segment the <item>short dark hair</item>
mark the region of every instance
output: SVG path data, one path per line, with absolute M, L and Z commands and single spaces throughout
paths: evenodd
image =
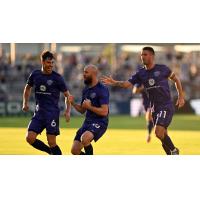
M 153 48 L 149 46 L 144 47 L 142 50 L 145 50 L 151 52 L 154 56 L 155 54 L 155 52 Z
M 54 57 L 53 53 L 52 53 L 49 51 L 43 51 L 41 55 L 41 60 L 44 61 L 47 59 L 51 59 L 50 60 L 54 59 Z

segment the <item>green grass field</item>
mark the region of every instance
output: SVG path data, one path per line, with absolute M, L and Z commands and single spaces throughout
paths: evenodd
M 97 143 L 93 143 L 94 147 L 94 153 L 97 155 L 164 155 L 164 152 L 161 147 L 160 142 L 152 133 L 152 142 L 148 144 L 146 142 L 146 133 L 144 117 L 131 118 L 130 116 L 112 116 L 110 119 L 109 127 L 106 133 Z M 26 127 L 31 117 L 0 117 L 0 155 L 44 155 L 44 153 L 34 149 L 25 142 Z M 200 117 L 192 115 L 175 115 L 172 123 L 169 129 L 169 133 L 175 144 L 180 150 L 182 155 L 200 155 Z M 61 134 L 58 138 L 58 143 L 65 155 L 70 155 L 70 150 L 74 136 L 76 131 L 83 121 L 83 117 L 72 117 L 70 123 L 67 125 L 62 117 L 60 122 Z M 42 140 L 46 142 L 46 135 L 44 131 L 39 137 Z

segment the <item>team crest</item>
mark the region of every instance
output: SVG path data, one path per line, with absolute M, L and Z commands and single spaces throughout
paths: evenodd
M 46 86 L 45 85 L 41 85 L 40 87 L 40 91 L 44 91 L 42 92 L 46 91 Z
M 156 71 L 155 73 L 154 71 L 154 76 L 156 77 L 160 76 L 160 71 Z
M 91 93 L 90 95 L 90 99 L 91 97 L 92 99 L 96 97 L 96 93 Z
M 153 79 L 149 79 L 148 81 L 150 86 L 153 86 L 155 84 L 155 80 Z
M 47 83 L 49 86 L 52 85 L 53 81 L 51 80 L 47 80 Z

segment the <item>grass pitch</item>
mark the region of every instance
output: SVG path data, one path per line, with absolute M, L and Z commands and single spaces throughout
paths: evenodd
M 165 155 L 159 140 L 152 134 L 152 139 L 150 143 L 146 144 L 146 136 L 145 121 L 143 117 L 133 118 L 126 116 L 112 116 L 110 120 L 109 128 L 102 138 L 97 143 L 93 143 L 94 149 L 94 154 L 99 155 Z M 0 118 L 0 155 L 45 155 L 45 153 L 36 150 L 26 143 L 25 139 L 26 127 L 30 118 L 18 117 L 20 118 Z M 180 150 L 180 155 L 200 155 L 200 117 L 192 115 L 176 115 L 169 129 L 169 134 L 175 144 Z M 58 144 L 61 148 L 64 155 L 71 155 L 70 151 L 74 136 L 78 128 L 81 124 L 83 120 L 83 117 L 72 117 L 71 123 L 66 125 L 63 118 L 61 120 L 61 135 L 57 137 Z M 43 133 L 37 137 L 46 143 L 46 135 L 44 130 Z
M 94 153 L 97 155 L 160 155 L 164 155 L 164 151 L 161 147 L 160 141 L 152 134 L 152 141 L 147 144 L 146 141 L 146 130 L 111 129 L 109 129 L 101 139 L 97 143 L 93 143 L 94 149 Z M 25 142 L 25 136 L 26 128 L 1 128 L 0 141 L 0 155 L 45 155 L 45 153 L 36 150 L 29 145 Z M 197 131 L 171 131 L 170 135 L 172 139 L 176 145 L 180 150 L 182 155 L 200 155 L 200 133 Z M 77 129 L 71 129 L 61 128 L 61 135 L 57 139 L 58 143 L 62 150 L 63 154 L 70 155 L 70 150 L 72 143 L 73 139 Z M 39 137 L 42 141 L 46 142 L 46 135 L 44 131 Z

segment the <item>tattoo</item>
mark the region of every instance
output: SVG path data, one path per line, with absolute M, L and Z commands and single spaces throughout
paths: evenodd
M 124 81 L 117 81 L 114 85 L 114 86 L 119 87 L 124 87 Z

